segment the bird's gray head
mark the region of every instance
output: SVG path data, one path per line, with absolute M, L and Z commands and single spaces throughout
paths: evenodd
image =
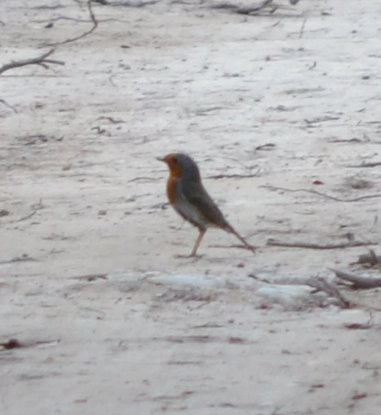
M 200 181 L 201 179 L 199 169 L 195 161 L 189 156 L 183 153 L 171 153 L 162 158 L 159 158 L 159 160 L 164 162 L 168 165 L 170 172 L 171 176 L 182 178 L 187 180 L 191 180 Z

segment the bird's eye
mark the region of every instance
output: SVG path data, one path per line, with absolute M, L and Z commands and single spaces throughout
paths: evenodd
M 178 161 L 176 157 L 173 157 L 172 160 L 173 164 L 177 164 Z

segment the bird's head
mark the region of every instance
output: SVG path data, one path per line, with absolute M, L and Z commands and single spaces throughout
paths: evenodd
M 201 180 L 199 170 L 197 165 L 195 161 L 189 156 L 185 154 L 181 153 L 172 153 L 167 155 L 162 158 L 156 158 L 160 161 L 165 162 L 168 166 L 171 176 L 178 178 L 183 178 L 191 180 Z

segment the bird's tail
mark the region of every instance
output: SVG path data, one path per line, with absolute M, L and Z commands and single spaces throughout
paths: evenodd
M 234 234 L 244 245 L 245 247 L 246 248 L 254 253 L 256 249 L 253 245 L 249 244 L 236 230 L 229 224 L 225 229 L 230 233 Z

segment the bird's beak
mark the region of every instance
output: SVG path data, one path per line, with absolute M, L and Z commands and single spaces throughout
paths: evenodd
M 157 160 L 162 162 L 166 162 L 164 158 L 162 157 L 156 157 Z

